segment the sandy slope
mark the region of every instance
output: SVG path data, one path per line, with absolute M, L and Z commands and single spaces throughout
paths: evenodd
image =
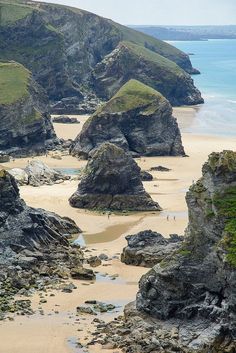
M 68 199 L 77 187 L 77 181 L 68 181 L 60 185 L 44 186 L 39 188 L 21 187 L 21 194 L 28 204 L 37 207 L 41 207 L 74 219 L 84 232 L 79 241 L 85 242 L 92 253 L 97 254 L 103 252 L 111 256 L 118 256 L 126 242 L 124 238 L 126 234 L 132 234 L 141 230 L 150 229 L 155 230 L 167 236 L 171 233 L 183 234 L 187 223 L 187 211 L 185 201 L 185 194 L 190 184 L 201 175 L 201 166 L 206 160 L 209 153 L 226 149 L 235 149 L 236 139 L 210 136 L 199 136 L 183 133 L 183 141 L 188 158 L 176 157 L 163 157 L 143 158 L 136 160 L 142 169 L 148 170 L 154 166 L 161 165 L 171 168 L 171 172 L 153 172 L 154 181 L 145 183 L 145 188 L 163 208 L 163 213 L 143 213 L 124 215 L 112 215 L 111 217 L 82 210 L 72 209 L 68 203 Z M 124 304 L 135 299 L 138 280 L 147 270 L 142 268 L 128 267 L 120 263 L 119 259 L 114 259 L 97 269 L 100 273 L 96 282 L 88 285 L 80 282 L 75 283 L 78 288 L 71 294 L 58 293 L 55 297 L 48 297 L 48 303 L 44 304 L 45 316 L 35 315 L 30 318 L 22 317 L 16 317 L 14 322 L 5 322 L 0 324 L 0 353 L 58 353 L 83 352 L 74 347 L 68 340 L 74 340 L 79 337 L 82 343 L 86 342 L 86 338 L 93 329 L 91 322 L 92 318 L 80 317 L 80 321 L 75 315 L 77 306 L 83 303 L 87 299 L 98 299 L 105 302 L 118 304 L 120 313 Z M 55 160 L 48 156 L 40 158 L 53 167 L 81 168 L 85 165 L 85 161 L 79 161 L 67 155 L 61 160 Z M 191 108 L 178 108 L 176 114 L 182 129 L 194 119 L 195 110 Z M 59 136 L 65 138 L 73 138 L 81 128 L 82 124 L 65 126 L 57 123 L 56 130 Z M 7 167 L 21 167 L 26 164 L 27 158 L 6 164 Z M 109 276 L 103 277 L 104 272 L 111 275 L 120 274 L 116 280 L 111 280 Z M 88 352 L 100 352 L 100 347 L 90 348 Z M 39 297 L 33 298 L 35 308 L 38 308 Z M 108 321 L 113 315 L 104 314 L 102 318 Z M 85 117 L 78 120 L 84 121 Z M 54 310 L 59 311 L 57 315 Z M 169 214 L 169 221 L 166 219 Z

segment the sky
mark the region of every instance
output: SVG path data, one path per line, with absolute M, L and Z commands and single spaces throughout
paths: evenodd
M 45 1 L 72 6 L 87 10 L 105 17 L 110 18 L 122 24 L 157 25 L 219 25 L 236 24 L 236 0 L 45 0 Z

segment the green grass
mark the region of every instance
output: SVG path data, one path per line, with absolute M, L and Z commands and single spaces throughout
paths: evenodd
M 30 76 L 30 72 L 25 68 L 21 65 L 17 63 L 12 62 L 10 63 L 0 63 L 0 104 L 6 105 L 11 104 L 28 95 L 28 83 Z
M 148 49 L 142 46 L 129 42 L 121 42 L 121 45 L 125 46 L 127 48 L 135 55 L 139 58 L 141 57 L 141 58 L 145 60 L 153 63 L 157 65 L 163 69 L 163 70 L 167 70 L 172 72 L 176 75 L 183 75 L 184 71 L 176 64 L 172 61 L 160 55 L 155 52 Z
M 121 88 L 112 99 L 99 109 L 98 113 L 102 111 L 111 113 L 129 111 L 137 108 L 144 107 L 144 111 L 150 114 L 155 111 L 158 105 L 163 101 L 165 101 L 165 99 L 160 93 L 146 85 L 136 80 L 132 79 L 123 86 Z
M 19 3 L 10 3 L 0 1 L 0 26 L 4 26 L 15 22 L 26 17 L 26 16 L 30 14 L 33 10 L 30 6 L 26 6 Z
M 227 253 L 226 256 L 227 261 L 233 266 L 236 267 L 236 185 L 235 187 L 231 187 L 227 189 L 221 194 L 216 194 L 213 200 L 213 202 L 218 211 L 219 215 L 223 217 L 225 221 L 225 227 L 224 231 L 225 235 L 222 244 Z

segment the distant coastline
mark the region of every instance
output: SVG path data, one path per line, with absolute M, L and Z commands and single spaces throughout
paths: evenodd
M 210 39 L 236 39 L 236 25 L 218 26 L 160 26 L 150 25 L 152 26 L 146 25 L 130 25 L 129 27 L 135 29 L 159 39 L 164 40 L 189 41 L 206 41 Z

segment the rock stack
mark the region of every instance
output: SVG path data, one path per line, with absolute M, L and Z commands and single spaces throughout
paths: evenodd
M 159 205 L 151 199 L 150 195 L 146 193 L 143 187 L 140 174 L 141 170 L 131 156 L 122 149 L 111 143 L 105 143 L 99 147 L 87 165 L 82 179 L 77 190 L 70 199 L 71 206 L 79 208 L 114 210 L 122 211 L 127 210 L 146 211 L 155 210 L 159 211 L 161 209 Z
M 176 119 L 172 115 L 172 108 L 168 101 L 158 92 L 136 80 L 131 80 L 124 85 L 114 97 L 100 108 L 97 111 L 85 124 L 81 132 L 76 139 L 71 149 L 71 154 L 86 159 L 104 142 L 111 142 L 122 148 L 126 151 L 130 151 L 133 156 L 184 156 L 185 154 L 181 139 L 181 136 Z

